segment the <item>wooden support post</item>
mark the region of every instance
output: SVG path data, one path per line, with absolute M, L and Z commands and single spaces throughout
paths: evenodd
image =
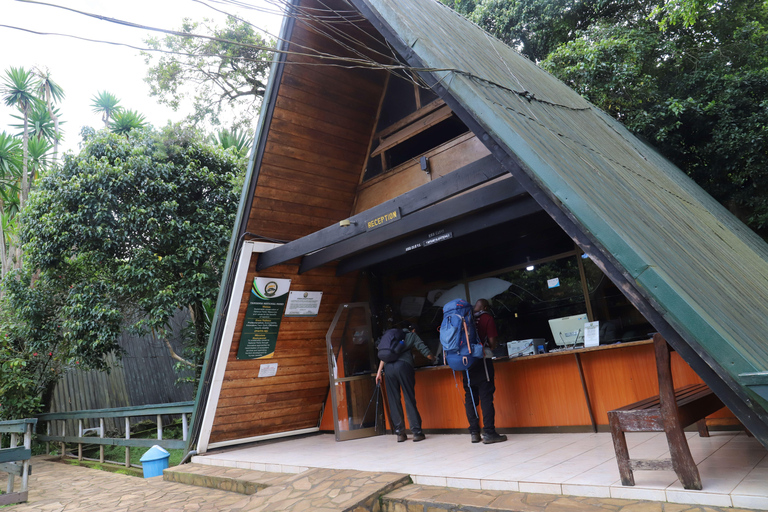
M 21 492 L 28 492 L 28 481 L 30 464 L 30 460 L 28 459 L 23 461 L 22 471 Z M 32 424 L 27 424 L 25 433 L 24 438 L 24 448 L 31 451 L 32 431 Z
M 99 421 L 99 425 L 100 433 L 99 437 L 103 439 L 105 437 L 104 428 L 104 419 L 100 417 Z M 99 448 L 100 455 L 99 460 L 100 458 L 100 463 L 104 463 L 105 461 L 104 446 L 102 443 Z
M 181 415 L 182 423 L 182 440 L 185 441 L 187 440 L 188 430 L 187 418 L 186 413 L 182 413 Z
M 699 472 L 691 453 L 682 427 L 678 419 L 678 407 L 672 382 L 670 355 L 666 340 L 658 333 L 654 335 L 654 346 L 658 372 L 659 384 L 660 407 L 663 426 L 666 434 L 674 469 L 685 489 L 702 490 L 702 484 Z
M 162 418 L 160 414 L 158 414 L 157 417 L 157 439 L 162 441 L 163 437 L 163 433 Z
M 47 436 L 51 436 L 51 421 L 47 421 L 46 424 L 46 432 Z M 50 442 L 46 441 L 46 455 L 50 455 Z
M 79 418 L 78 423 L 78 437 L 81 438 L 83 437 L 83 420 Z M 82 450 L 83 444 L 82 442 L 78 442 L 78 461 L 82 461 L 83 459 L 83 452 Z
M 130 422 L 129 417 L 125 417 L 125 439 L 130 439 Z M 131 464 L 130 461 L 130 449 L 127 445 L 125 448 L 125 468 L 129 468 Z
M 62 441 L 60 444 L 61 452 L 61 456 L 60 456 L 62 459 L 66 457 L 66 444 Z M 66 420 L 62 420 L 61 425 L 61 436 L 65 438 L 66 432 Z
M 7 490 L 7 494 L 13 493 L 15 476 L 13 473 L 9 473 L 8 476 Z M 17 433 L 12 433 L 10 439 L 10 443 L 9 448 L 16 448 L 18 445 Z

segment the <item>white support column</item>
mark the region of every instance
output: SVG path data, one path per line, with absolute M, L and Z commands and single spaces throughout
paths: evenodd
M 79 418 L 78 423 L 78 437 L 81 438 L 83 437 L 83 420 Z M 83 444 L 82 442 L 78 442 L 78 461 L 82 461 L 83 459 L 83 451 L 82 453 Z
M 130 439 L 130 422 L 129 417 L 125 417 L 125 439 Z M 125 449 L 125 467 L 128 468 L 131 466 L 130 459 L 130 447 L 126 446 Z
M 157 417 L 157 439 L 162 441 L 163 437 L 163 431 L 162 418 L 160 414 L 158 414 Z
M 28 492 L 28 484 L 30 461 L 29 459 L 23 461 L 22 469 L 21 482 L 21 492 Z M 28 423 L 24 437 L 24 446 L 26 450 L 31 450 L 32 433 L 32 425 Z
M 186 413 L 182 413 L 181 417 L 182 421 L 182 440 L 185 441 L 187 440 L 188 432 L 188 428 L 187 417 Z
M 100 417 L 99 422 L 99 428 L 100 430 L 99 437 L 103 439 L 105 437 L 104 432 L 104 419 Z M 105 461 L 104 446 L 102 443 L 100 446 L 99 444 L 100 459 L 100 463 L 104 463 Z

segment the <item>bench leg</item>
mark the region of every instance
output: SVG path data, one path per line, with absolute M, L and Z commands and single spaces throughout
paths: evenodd
M 698 431 L 700 437 L 710 437 L 710 435 L 706 421 L 706 419 L 702 419 L 696 422 Z
M 619 471 L 623 486 L 634 486 L 635 484 L 633 473 L 630 463 L 628 448 L 625 435 L 617 421 L 610 420 L 610 424 L 612 437 Z
M 702 490 L 702 484 L 699 472 L 691 454 L 684 432 L 679 424 L 673 426 L 665 424 L 665 431 L 667 438 L 671 456 L 673 467 L 682 484 L 685 489 Z

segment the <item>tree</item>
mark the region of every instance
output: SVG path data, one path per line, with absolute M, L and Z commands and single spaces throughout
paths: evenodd
M 102 119 L 105 129 L 109 127 L 110 118 L 116 113 L 122 110 L 122 108 L 119 104 L 119 99 L 112 94 L 106 91 L 101 91 L 91 98 L 91 105 L 93 113 L 102 114 Z
M 144 127 L 147 125 L 144 115 L 141 114 L 134 110 L 127 110 L 123 109 L 114 113 L 113 119 L 109 123 L 109 128 L 111 132 L 118 134 L 127 136 L 130 131 L 136 129 Z
M 28 118 L 30 110 L 39 100 L 34 94 L 37 85 L 33 74 L 23 68 L 12 67 L 6 71 L 6 76 L 2 90 L 4 102 L 8 106 L 16 106 L 21 112 L 23 117 L 22 164 L 20 201 L 18 201 L 22 209 L 29 195 L 30 185 L 27 170 L 28 148 Z
M 188 361 L 172 350 L 166 336 L 169 320 L 180 307 L 192 310 L 196 345 L 204 348 L 207 338 L 204 309 L 216 299 L 239 196 L 232 184 L 242 172 L 233 153 L 207 144 L 195 130 L 170 125 L 159 134 L 149 128 L 134 129 L 128 138 L 102 130 L 89 137 L 78 157 L 67 155 L 61 169 L 54 168 L 39 180 L 39 187 L 21 218 L 21 237 L 25 245 L 27 269 L 61 293 L 50 296 L 59 302 L 54 315 L 63 332 L 63 341 L 77 347 L 76 355 L 90 359 L 117 348 L 117 336 L 123 326 L 143 333 L 150 332 L 166 343 L 174 358 L 195 367 L 201 360 Z
M 579 31 L 587 30 L 591 25 L 600 21 L 621 24 L 628 18 L 636 17 L 644 7 L 636 0 L 616 0 L 610 1 L 584 0 L 440 0 L 444 3 L 480 26 L 533 61 L 539 62 L 561 45 L 576 38 Z
M 760 234 L 768 236 L 768 178 L 765 172 L 768 154 L 768 10 L 760 0 L 732 0 L 721 4 L 718 8 L 701 14 L 692 25 L 668 25 L 664 31 L 659 30 L 658 19 L 649 19 L 644 10 L 630 23 L 619 25 L 597 24 L 548 56 L 543 65 L 587 98 L 617 118 L 633 131 L 647 139 L 714 197 Z
M 10 249 L 7 238 L 8 219 L 11 214 L 15 214 L 15 207 L 18 203 L 18 185 L 21 169 L 21 142 L 5 132 L 0 132 L 0 277 L 5 276 L 9 269 L 8 251 Z
M 210 143 L 219 145 L 225 149 L 232 148 L 235 153 L 241 158 L 247 158 L 251 143 L 251 137 L 247 131 L 235 129 L 230 130 L 225 128 L 217 131 L 209 137 Z
M 150 86 L 151 95 L 156 97 L 159 102 L 177 110 L 185 99 L 192 97 L 194 110 L 188 120 L 194 124 L 207 122 L 213 125 L 220 125 L 222 113 L 227 109 L 236 118 L 235 127 L 248 127 L 258 114 L 265 88 L 271 57 L 270 49 L 275 42 L 265 40 L 247 23 L 229 17 L 224 28 L 213 26 L 208 18 L 198 23 L 185 18 L 180 31 L 186 34 L 203 34 L 217 38 L 213 39 L 167 35 L 162 39 L 152 38 L 145 41 L 149 47 L 173 53 L 156 58 L 152 53 L 144 52 L 145 62 L 150 66 L 145 80 Z
M 50 71 L 47 67 L 46 69 L 36 68 L 35 73 L 39 79 L 39 92 L 45 103 L 48 113 L 54 124 L 53 153 L 52 159 L 54 163 L 58 161 L 58 145 L 60 141 L 61 135 L 59 128 L 59 114 L 58 109 L 53 109 L 53 103 L 62 101 L 65 96 L 62 88 L 56 82 L 52 80 Z

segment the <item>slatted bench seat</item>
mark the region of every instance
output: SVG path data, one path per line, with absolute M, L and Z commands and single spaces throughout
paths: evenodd
M 635 486 L 633 470 L 674 470 L 685 489 L 702 490 L 700 474 L 690 452 L 683 428 L 697 422 L 699 434 L 705 437 L 709 435 L 704 418 L 722 408 L 723 404 L 706 384 L 694 384 L 675 389 L 673 385 L 670 360 L 670 347 L 661 335 L 657 334 L 653 337 L 660 394 L 608 412 L 608 416 L 622 484 L 626 486 Z M 634 460 L 630 459 L 624 432 L 665 432 L 669 446 L 671 459 Z

